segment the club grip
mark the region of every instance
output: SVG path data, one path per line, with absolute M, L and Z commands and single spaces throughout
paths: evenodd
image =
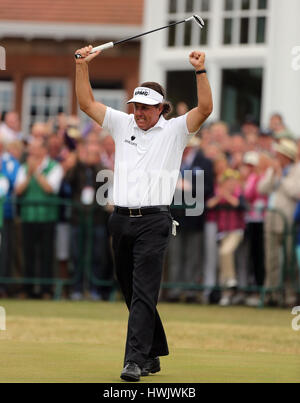
M 114 43 L 113 42 L 109 42 L 104 44 L 103 44 L 93 48 L 92 49 L 90 53 L 95 53 L 96 51 L 108 49 L 114 47 Z M 78 59 L 82 58 L 81 54 L 77 53 L 76 55 L 75 53 L 75 58 Z
M 114 43 L 113 42 L 110 42 L 103 44 L 99 46 L 92 48 L 91 53 L 93 53 L 99 50 L 103 50 L 108 49 L 114 47 Z

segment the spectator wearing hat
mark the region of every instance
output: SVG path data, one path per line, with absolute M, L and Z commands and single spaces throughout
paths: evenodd
M 272 167 L 268 168 L 265 174 L 261 179 L 258 185 L 258 191 L 269 196 L 268 201 L 268 206 L 271 211 L 267 211 L 265 218 L 264 228 L 265 240 L 265 265 L 266 271 L 265 286 L 272 289 L 268 303 L 273 305 L 284 302 L 289 305 L 294 303 L 294 294 L 288 280 L 286 286 L 286 295 L 285 301 L 280 300 L 280 295 L 273 290 L 281 283 L 280 259 L 284 240 L 284 224 L 281 215 L 286 219 L 288 233 L 291 234 L 292 225 L 294 220 L 295 209 L 300 196 L 300 164 L 295 162 L 297 158 L 298 151 L 296 143 L 292 140 L 284 138 L 274 145 L 277 163 Z M 291 240 L 289 235 L 288 240 L 287 261 L 290 262 L 291 256 Z
M 248 204 L 248 210 L 245 215 L 246 225 L 245 237 L 249 247 L 249 272 L 254 278 L 254 286 L 263 286 L 264 282 L 265 267 L 264 266 L 264 236 L 263 227 L 265 210 L 267 206 L 267 196 L 260 194 L 258 190 L 258 184 L 261 178 L 259 170 L 260 153 L 253 151 L 249 151 L 244 156 L 244 168 L 247 172 L 247 175 L 244 186 L 244 196 Z M 257 306 L 260 301 L 256 293 L 246 299 L 246 305 Z

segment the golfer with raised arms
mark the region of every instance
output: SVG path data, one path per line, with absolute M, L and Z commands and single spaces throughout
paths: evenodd
M 114 210 L 109 222 L 109 227 L 112 237 L 116 275 L 129 310 L 129 314 L 124 364 L 120 379 L 128 381 L 139 381 L 141 376 L 160 371 L 160 356 L 169 355 L 168 346 L 163 326 L 156 308 L 162 274 L 164 254 L 172 231 L 172 219 L 169 208 L 175 191 L 176 181 L 161 191 L 160 182 L 164 180 L 163 175 L 167 172 L 179 172 L 183 151 L 190 137 L 197 132 L 212 111 L 212 95 L 205 69 L 205 53 L 197 51 L 190 52 L 189 59 L 196 73 L 198 105 L 183 116 L 167 120 L 163 117 L 169 112 L 170 107 L 165 98 L 165 92 L 159 84 L 151 82 L 143 84 L 134 90 L 133 98 L 128 101 L 134 105 L 134 114 L 128 114 L 113 109 L 95 101 L 89 80 L 88 65 L 101 51 L 90 54 L 92 45 L 75 51 L 83 57 L 76 59 L 76 93 L 81 110 L 110 132 L 115 141 Z M 151 177 L 150 181 L 138 180 L 142 177 Z

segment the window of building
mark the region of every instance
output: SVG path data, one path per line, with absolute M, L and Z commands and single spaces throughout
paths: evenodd
M 199 14 L 206 24 L 202 30 L 197 24 L 192 21 L 185 23 L 179 24 L 169 28 L 167 31 L 167 46 L 170 47 L 196 46 L 201 45 L 207 45 L 209 40 L 208 36 L 210 19 L 210 13 L 211 9 L 210 0 L 169 0 L 168 17 L 168 24 L 183 20 L 190 17 L 194 14 Z
M 241 124 L 245 119 L 246 115 L 252 115 L 260 123 L 262 89 L 263 69 L 261 68 L 225 69 L 222 72 L 222 85 L 221 108 L 221 119 L 228 123 L 233 131 L 238 130 Z
M 168 98 L 176 110 L 176 105 L 180 102 L 184 102 L 188 105 L 189 109 L 194 108 L 197 104 L 197 92 L 196 79 L 194 71 L 190 70 L 180 70 L 176 71 L 167 71 L 167 83 L 166 87 Z M 180 83 L 180 85 L 177 84 Z
M 22 122 L 22 129 L 25 135 L 28 135 L 32 126 L 36 122 L 45 122 L 59 113 L 63 112 L 70 115 L 71 105 L 71 93 L 69 80 L 56 78 L 34 78 L 26 80 L 24 87 Z
M 13 82 L 11 81 L 0 81 L 0 115 L 2 115 L 2 118 L 5 113 L 14 109 L 14 97 L 15 87 Z
M 266 34 L 266 30 L 268 14 L 268 0 L 223 0 L 223 44 L 227 45 L 234 44 L 234 45 L 241 44 L 259 44 L 267 42 Z

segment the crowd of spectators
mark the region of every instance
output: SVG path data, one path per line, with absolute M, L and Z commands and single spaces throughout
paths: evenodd
M 197 216 L 187 216 L 184 209 L 172 208 L 172 215 L 179 224 L 176 237 L 171 237 L 164 279 L 170 285 L 161 294 L 161 300 L 214 303 L 224 306 L 235 304 L 258 305 L 260 300 L 259 290 L 264 286 L 270 289 L 265 302 L 270 305 L 295 304 L 299 287 L 299 276 L 290 270 L 289 275 L 282 278 L 282 257 L 291 266 L 294 254 L 300 260 L 300 237 L 292 238 L 293 225 L 300 221 L 300 143 L 288 129 L 279 114 L 272 114 L 267 130 L 261 130 L 253 117 L 247 116 L 239 132 L 230 133 L 228 125 L 224 122 L 214 122 L 202 127 L 199 133 L 192 138 L 184 152 L 181 171 L 192 170 L 191 183 L 182 176 L 177 185 L 176 192 L 194 192 L 195 178 L 200 170 L 204 171 L 204 214 Z M 0 124 L 0 198 L 2 202 L 0 210 L 1 249 L 0 270 L 0 296 L 37 297 L 48 299 L 53 297 L 53 277 L 68 281 L 63 291 L 66 298 L 78 300 L 88 297 L 93 300 L 109 299 L 111 289 L 100 280 L 113 281 L 113 272 L 107 221 L 113 207 L 99 205 L 96 200 L 97 189 L 101 185 L 96 180 L 97 173 L 104 169 L 114 170 L 114 143 L 110 135 L 92 121 L 81 128 L 78 117 L 61 114 L 46 123 L 36 122 L 26 138 L 21 133 L 18 114 L 12 111 L 5 114 Z M 181 102 L 177 107 L 177 116 L 186 113 L 187 106 Z M 2 280 L 13 278 L 28 279 L 16 285 Z M 284 281 L 284 294 L 275 288 Z M 41 279 L 40 284 L 33 282 L 35 278 Z M 203 287 L 200 293 L 195 284 Z
M 182 170 L 189 169 L 193 171 L 204 170 L 205 185 L 204 190 L 205 210 L 201 217 L 187 217 L 181 210 L 173 209 L 173 215 L 180 224 L 177 237 L 171 239 L 169 251 L 168 272 L 166 278 L 170 283 L 170 287 L 164 295 L 167 301 L 178 301 L 210 303 L 216 302 L 223 306 L 242 304 L 250 306 L 259 306 L 262 302 L 271 306 L 294 306 L 299 298 L 299 237 L 293 238 L 299 222 L 300 200 L 300 143 L 286 126 L 281 115 L 277 113 L 270 117 L 268 128 L 262 130 L 252 116 L 247 116 L 239 132 L 230 133 L 228 125 L 224 122 L 214 122 L 202 128 L 200 132 L 188 145 L 183 155 Z M 189 182 L 181 180 L 176 184 L 179 191 L 193 190 L 196 181 Z M 203 285 L 203 293 L 196 292 L 193 284 Z M 260 293 L 262 289 L 269 290 L 263 302 Z M 172 282 L 182 286 L 171 287 Z M 182 102 L 179 109 L 184 113 Z
M 0 281 L 0 296 L 15 295 L 21 298 L 38 298 L 49 299 L 53 297 L 53 278 L 59 278 L 66 281 L 64 295 L 74 300 L 81 300 L 87 296 L 93 300 L 109 299 L 110 288 L 101 286 L 101 280 L 112 280 L 112 262 L 106 222 L 111 211 L 111 206 L 99 206 L 96 201 L 96 193 L 99 183 L 95 181 L 97 173 L 104 169 L 112 169 L 114 162 L 114 144 L 112 138 L 97 125 L 90 123 L 81 131 L 78 117 L 61 114 L 47 123 L 37 122 L 32 127 L 29 135 L 26 139 L 20 131 L 18 115 L 14 112 L 8 112 L 0 126 L 0 196 L 3 202 L 3 218 L 0 222 L 2 236 L 0 276 L 5 279 L 18 278 L 25 279 L 24 283 L 16 287 Z

